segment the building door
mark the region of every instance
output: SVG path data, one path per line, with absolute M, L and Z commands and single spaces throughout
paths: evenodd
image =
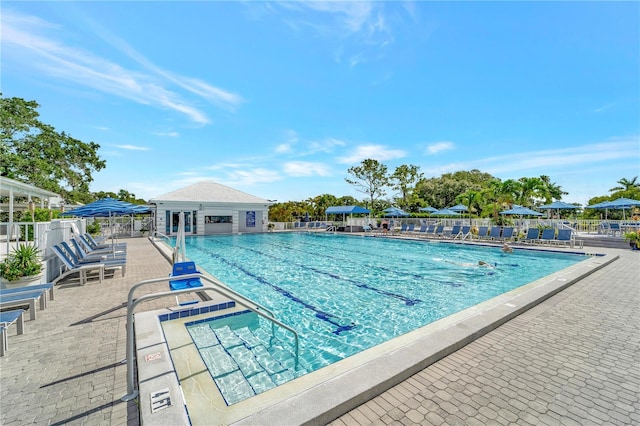
M 191 212 L 184 211 L 185 227 L 185 235 L 191 235 L 195 229 L 193 225 L 193 221 L 195 217 Z M 179 222 L 179 218 L 180 212 L 175 212 L 171 212 L 171 235 L 177 234 L 178 230 Z

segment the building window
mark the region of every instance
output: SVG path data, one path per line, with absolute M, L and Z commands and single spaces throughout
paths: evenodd
M 215 224 L 228 223 L 232 223 L 232 216 L 205 216 L 205 224 L 211 224 L 209 223 Z

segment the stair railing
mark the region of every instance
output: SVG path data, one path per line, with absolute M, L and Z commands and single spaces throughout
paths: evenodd
M 132 286 L 128 294 L 127 309 L 127 330 L 126 353 L 127 375 L 127 394 L 121 397 L 121 401 L 128 401 L 138 397 L 138 391 L 135 386 L 134 371 L 135 352 L 134 343 L 134 324 L 133 317 L 135 308 L 142 302 L 167 296 L 173 296 L 177 294 L 211 290 L 231 299 L 272 323 L 272 332 L 275 333 L 275 324 L 292 333 L 295 339 L 295 368 L 299 366 L 299 335 L 295 330 L 275 318 L 273 312 L 236 292 L 220 282 L 208 276 L 198 273 L 185 275 L 180 275 L 180 279 L 200 278 L 209 284 L 203 283 L 203 287 L 194 287 L 148 294 L 139 297 L 134 300 L 133 296 L 135 291 L 142 286 L 170 281 L 177 278 L 170 276 L 142 281 Z

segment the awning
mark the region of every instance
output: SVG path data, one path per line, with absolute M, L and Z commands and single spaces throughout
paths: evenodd
M 325 214 L 367 214 L 371 211 L 360 206 L 354 205 L 349 206 L 331 206 L 326 209 Z

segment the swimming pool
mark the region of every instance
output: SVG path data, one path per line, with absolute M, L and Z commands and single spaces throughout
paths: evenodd
M 234 328 L 230 323 L 217 320 L 208 323 L 186 324 L 226 401 L 230 405 L 292 379 L 334 363 L 372 347 L 584 260 L 584 256 L 574 254 L 520 250 L 505 255 L 499 248 L 456 244 L 382 238 L 356 238 L 344 235 L 304 233 L 278 233 L 228 236 L 190 237 L 186 243 L 188 256 L 202 269 L 217 277 L 231 288 L 273 311 L 278 319 L 296 329 L 300 335 L 300 367 L 291 369 L 293 360 L 291 336 L 285 333 L 277 333 L 278 341 L 271 342 L 267 331 L 271 325 L 255 317 L 243 320 L 249 325 Z M 279 366 L 289 366 L 273 372 L 273 380 L 262 374 L 270 368 L 260 369 L 246 348 L 256 347 L 274 353 Z M 223 357 L 232 352 L 242 352 L 239 358 L 252 360 L 246 369 Z M 477 265 L 481 259 L 489 267 Z M 258 375 L 259 383 L 250 382 Z

